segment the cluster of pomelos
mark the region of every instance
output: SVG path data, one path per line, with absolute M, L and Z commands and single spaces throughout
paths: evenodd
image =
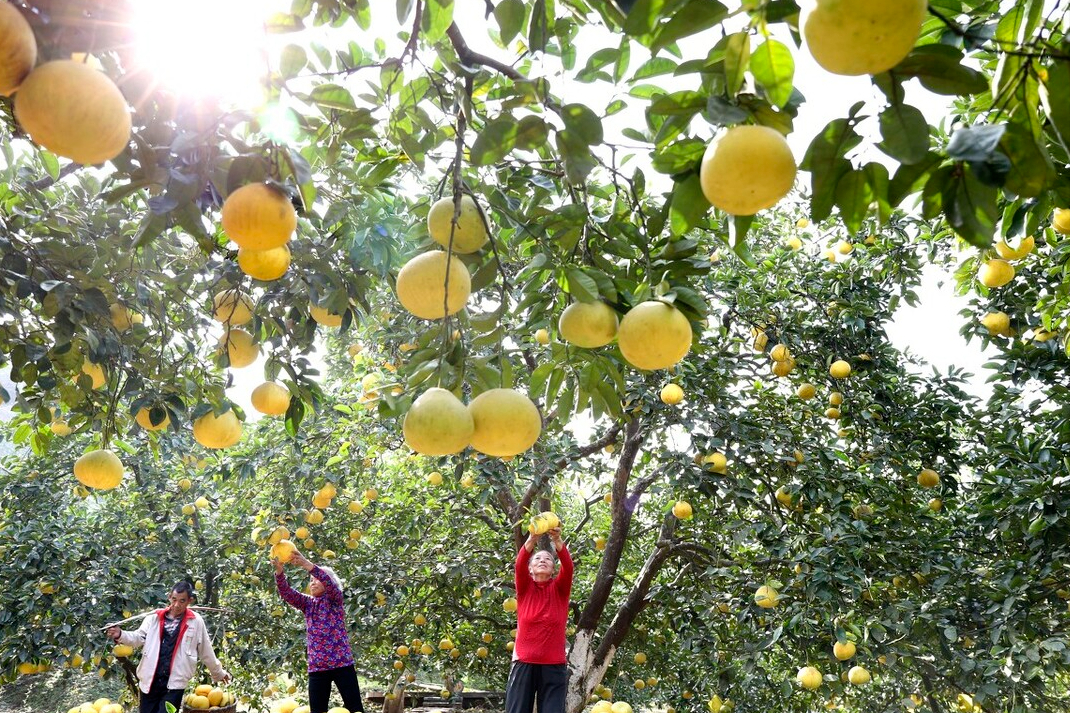
M 223 708 L 233 705 L 236 701 L 234 694 L 217 687 L 207 684 L 201 684 L 196 686 L 193 692 L 184 696 L 183 701 L 185 708 L 192 710 L 209 710 L 217 708 Z
M 121 704 L 112 702 L 110 699 L 103 697 L 90 702 L 86 702 L 68 709 L 67 713 L 124 713 L 124 708 Z

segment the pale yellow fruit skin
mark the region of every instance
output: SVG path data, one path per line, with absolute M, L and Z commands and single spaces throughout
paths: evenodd
M 934 471 L 930 469 L 924 469 L 918 474 L 917 481 L 920 486 L 927 488 L 933 488 L 939 486 L 939 475 Z
M 776 606 L 779 600 L 779 594 L 775 589 L 766 585 L 763 585 L 757 589 L 754 595 L 754 600 L 757 605 L 762 608 L 772 608 Z
M 113 158 L 125 149 L 130 139 L 131 117 L 124 97 L 112 80 L 104 74 L 83 64 L 68 60 L 47 62 L 33 70 L 23 81 L 15 95 L 15 117 L 35 142 L 56 154 L 86 165 L 98 164 Z
M 803 4 L 799 23 L 808 49 L 819 65 L 835 74 L 851 76 L 880 73 L 892 68 L 905 58 L 914 47 L 927 13 L 926 0 L 815 0 Z
M 633 307 L 622 319 L 618 331 L 618 344 L 625 359 L 636 368 L 647 370 L 669 368 L 684 358 L 690 350 L 692 337 L 691 327 L 686 317 L 673 306 L 657 301 L 647 301 Z
M 217 293 L 213 298 L 213 319 L 218 322 L 228 324 L 232 326 L 239 326 L 249 322 L 252 318 L 254 305 L 251 298 L 235 289 L 229 289 Z
M 865 685 L 871 680 L 871 676 L 868 670 L 860 666 L 853 666 L 848 673 L 848 679 L 852 685 Z
M 575 302 L 567 307 L 559 317 L 558 328 L 561 338 L 572 345 L 584 348 L 597 348 L 610 343 L 617 334 L 619 322 L 616 312 L 608 305 L 602 302 Z
M 98 389 L 102 387 L 108 382 L 102 366 L 85 359 L 81 371 L 91 377 L 93 389 Z
M 797 172 L 795 160 L 783 135 L 768 126 L 747 126 L 732 127 L 710 143 L 701 162 L 700 181 L 703 194 L 713 206 L 731 215 L 751 215 L 777 204 L 791 189 Z
M 403 266 L 398 274 L 396 285 L 398 298 L 404 308 L 418 318 L 436 320 L 460 311 L 466 304 L 471 291 L 471 282 L 467 267 L 457 258 L 449 255 L 448 266 L 448 288 L 446 282 L 447 268 L 447 253 L 436 250 L 416 256 Z M 443 300 L 448 290 L 448 300 Z
M 978 278 L 987 288 L 996 288 L 1004 286 L 1014 278 L 1015 270 L 1013 266 L 1005 260 L 1001 259 L 991 259 L 984 263 L 980 268 L 978 274 Z
M 415 400 L 404 419 L 403 432 L 406 443 L 415 451 L 424 455 L 437 456 L 455 454 L 465 449 L 471 441 L 475 426 L 470 410 L 451 392 L 445 389 L 435 387 L 427 390 Z
M 283 276 L 287 271 L 291 262 L 291 252 L 287 245 L 265 250 L 256 250 L 244 248 L 239 248 L 237 255 L 237 262 L 243 273 L 255 279 L 263 281 L 273 281 Z
M 196 441 L 206 448 L 217 449 L 227 448 L 234 445 L 241 439 L 243 427 L 241 422 L 232 409 L 217 417 L 213 412 L 208 412 L 193 423 L 193 434 Z
M 1009 260 L 1019 260 L 1029 255 L 1033 250 L 1035 246 L 1035 238 L 1032 236 L 1027 236 L 1021 240 L 1017 248 L 1013 248 L 1004 240 L 998 241 L 995 246 L 996 251 L 1002 259 Z
M 37 58 L 37 47 L 35 37 L 29 24 L 24 17 L 12 4 L 0 1 L 0 96 L 11 96 L 33 68 Z
M 278 560 L 283 563 L 289 563 L 297 549 L 289 539 L 284 539 L 272 545 L 270 552 L 270 558 Z
M 993 335 L 1008 335 L 1010 328 L 1010 316 L 1003 312 L 992 312 L 984 315 L 980 320 L 982 325 Z
M 260 354 L 260 348 L 250 333 L 241 329 L 229 329 L 220 339 L 220 348 L 226 348 L 231 368 L 243 368 L 254 363 Z
M 467 254 L 476 252 L 486 244 L 489 238 L 486 228 L 475 201 L 471 196 L 464 194 L 461 199 L 461 209 L 453 235 L 452 251 L 456 253 Z M 432 239 L 444 248 L 449 247 L 451 234 L 451 225 L 454 213 L 454 200 L 451 196 L 441 198 L 432 205 L 427 218 L 428 231 Z
M 76 461 L 74 467 L 74 474 L 78 481 L 88 487 L 104 490 L 115 488 L 122 482 L 124 467 L 116 455 L 111 450 L 101 449 L 84 454 Z
M 251 395 L 251 404 L 258 411 L 266 415 L 276 416 L 285 414 L 290 404 L 290 392 L 286 387 L 275 382 L 264 382 L 255 388 Z
M 677 405 L 683 400 L 684 396 L 683 388 L 676 384 L 666 384 L 661 390 L 660 397 L 663 402 L 668 405 Z
M 139 324 L 143 323 L 143 317 L 139 314 L 130 310 L 124 305 L 117 303 L 112 303 L 109 308 L 110 318 L 114 328 L 118 331 L 122 332 L 131 329 L 134 324 Z
M 820 672 L 816 667 L 810 666 L 799 668 L 796 678 L 798 683 L 804 688 L 808 690 L 815 690 L 821 686 L 822 680 L 822 676 Z
M 849 363 L 843 360 L 837 360 L 830 365 L 829 372 L 832 377 L 838 379 L 847 378 L 850 374 L 852 369 Z
M 693 515 L 693 510 L 691 505 L 686 501 L 681 500 L 675 503 L 672 509 L 673 515 L 679 519 L 684 520 L 691 519 Z
M 1052 220 L 1052 228 L 1057 232 L 1061 234 L 1070 234 L 1070 209 L 1064 208 L 1056 208 L 1053 213 Z
M 336 328 L 341 326 L 343 319 L 342 315 L 332 313 L 326 308 L 310 304 L 309 307 L 310 315 L 318 324 L 327 328 Z
M 797 395 L 800 399 L 807 400 L 813 398 L 816 394 L 816 389 L 811 383 L 804 383 L 797 388 Z
M 283 246 L 290 240 L 297 223 L 296 212 L 287 196 L 266 184 L 255 183 L 242 186 L 229 195 L 223 205 L 221 215 L 222 226 L 227 236 L 241 248 L 256 250 L 267 250 Z
M 469 402 L 468 410 L 472 417 L 474 427 L 471 439 L 471 446 L 481 453 L 502 458 L 508 458 L 524 452 L 533 446 L 541 432 L 542 419 L 538 409 L 528 397 L 512 389 L 490 389 Z
M 838 641 L 834 643 L 833 654 L 839 661 L 844 661 L 848 660 L 854 656 L 856 652 L 856 645 L 852 642 L 840 642 Z
M 157 431 L 166 429 L 170 424 L 169 415 L 165 414 L 165 417 L 161 423 L 155 425 L 152 423 L 150 413 L 152 408 L 142 408 L 135 414 L 135 421 L 144 429 L 150 431 Z

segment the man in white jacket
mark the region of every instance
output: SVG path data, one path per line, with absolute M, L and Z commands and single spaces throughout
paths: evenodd
M 130 632 L 121 630 L 118 626 L 108 628 L 107 635 L 118 643 L 144 648 L 137 671 L 141 693 L 139 713 L 166 713 L 165 703 L 170 702 L 179 710 L 184 690 L 195 674 L 198 660 L 203 660 L 208 668 L 214 681 L 228 682 L 231 677 L 215 656 L 204 620 L 195 612 L 188 608 L 194 598 L 194 591 L 189 582 L 181 581 L 172 588 L 169 597 L 169 607 L 158 610 L 145 618 L 138 630 Z

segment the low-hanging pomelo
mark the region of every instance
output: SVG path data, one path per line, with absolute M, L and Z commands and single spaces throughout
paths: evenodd
M 218 416 L 210 411 L 196 420 L 193 425 L 193 434 L 196 441 L 206 448 L 217 449 L 227 448 L 234 445 L 241 439 L 243 427 L 234 410 L 232 409 Z
M 562 339 L 569 343 L 582 348 L 597 348 L 610 343 L 617 334 L 619 324 L 617 313 L 608 305 L 600 301 L 594 302 L 574 302 L 563 311 L 558 321 L 558 329 Z
M 420 454 L 432 456 L 448 455 L 460 452 L 470 444 L 475 427 L 473 419 L 467 407 L 451 392 L 445 389 L 434 387 L 427 390 L 416 399 L 406 415 L 403 425 L 403 433 L 408 446 Z
M 504 458 L 511 457 L 528 450 L 537 440 L 542 428 L 542 419 L 538 409 L 528 397 L 513 389 L 497 388 L 484 392 L 471 401 L 468 408 L 473 420 L 474 427 L 470 443 L 474 449 L 484 454 Z
M 78 481 L 88 487 L 104 490 L 115 488 L 122 482 L 124 468 L 120 460 L 110 449 L 99 449 L 82 455 L 74 464 L 74 474 Z
M 646 301 L 632 308 L 621 321 L 618 331 L 618 343 L 622 354 L 629 363 L 639 369 L 653 370 L 671 367 L 680 361 L 690 350 L 692 338 L 691 326 L 686 317 L 673 306 L 659 301 Z
M 21 12 L 8 2 L 1 2 L 0 7 L 0 96 L 10 96 L 19 86 L 35 65 L 37 56 L 36 40 L 31 27 Z
M 222 226 L 227 236 L 241 248 L 256 250 L 267 250 L 283 246 L 290 240 L 297 223 L 296 212 L 288 196 L 281 191 L 264 183 L 252 183 L 241 187 L 232 192 L 224 202 L 221 215 Z
M 289 390 L 284 386 L 275 382 L 267 381 L 256 387 L 251 394 L 251 405 L 262 414 L 275 416 L 285 414 L 289 407 L 291 398 Z
M 445 248 L 449 246 L 452 231 L 452 252 L 465 254 L 475 252 L 482 248 L 488 240 L 486 226 L 475 201 L 470 195 L 465 194 L 461 196 L 460 214 L 457 219 L 456 228 L 452 227 L 455 208 L 453 196 L 444 197 L 435 202 L 428 213 L 427 222 L 429 234 L 434 241 Z
M 791 189 L 797 172 L 795 160 L 784 136 L 776 130 L 765 126 L 745 125 L 731 128 L 710 142 L 702 159 L 700 169 L 700 183 L 704 195 L 713 206 L 732 215 L 751 215 L 777 204 Z
M 451 256 L 442 251 L 434 250 L 414 257 L 405 264 L 398 273 L 396 284 L 398 298 L 404 308 L 414 315 L 423 319 L 440 319 L 464 309 L 471 291 L 471 280 L 466 266 L 458 258 Z
M 810 0 L 802 3 L 799 25 L 807 47 L 816 62 L 829 72 L 849 76 L 880 73 L 892 68 L 905 58 L 914 47 L 927 13 L 927 0 Z

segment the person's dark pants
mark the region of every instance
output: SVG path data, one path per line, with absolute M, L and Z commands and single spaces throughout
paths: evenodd
M 169 702 L 175 706 L 176 711 L 180 711 L 182 698 L 184 693 L 184 689 L 166 689 L 167 678 L 155 677 L 148 693 L 140 692 L 139 713 L 167 713 L 164 703 Z
M 356 671 L 353 665 L 320 671 L 309 672 L 309 684 L 308 689 L 310 713 L 326 713 L 329 708 L 329 703 L 332 682 L 336 685 L 343 701 L 343 706 L 351 713 L 364 713 Z
M 565 709 L 569 674 L 567 664 L 532 664 L 514 660 L 510 671 L 506 691 L 506 713 L 532 713 L 533 705 L 537 701 L 539 713 L 564 713 Z

